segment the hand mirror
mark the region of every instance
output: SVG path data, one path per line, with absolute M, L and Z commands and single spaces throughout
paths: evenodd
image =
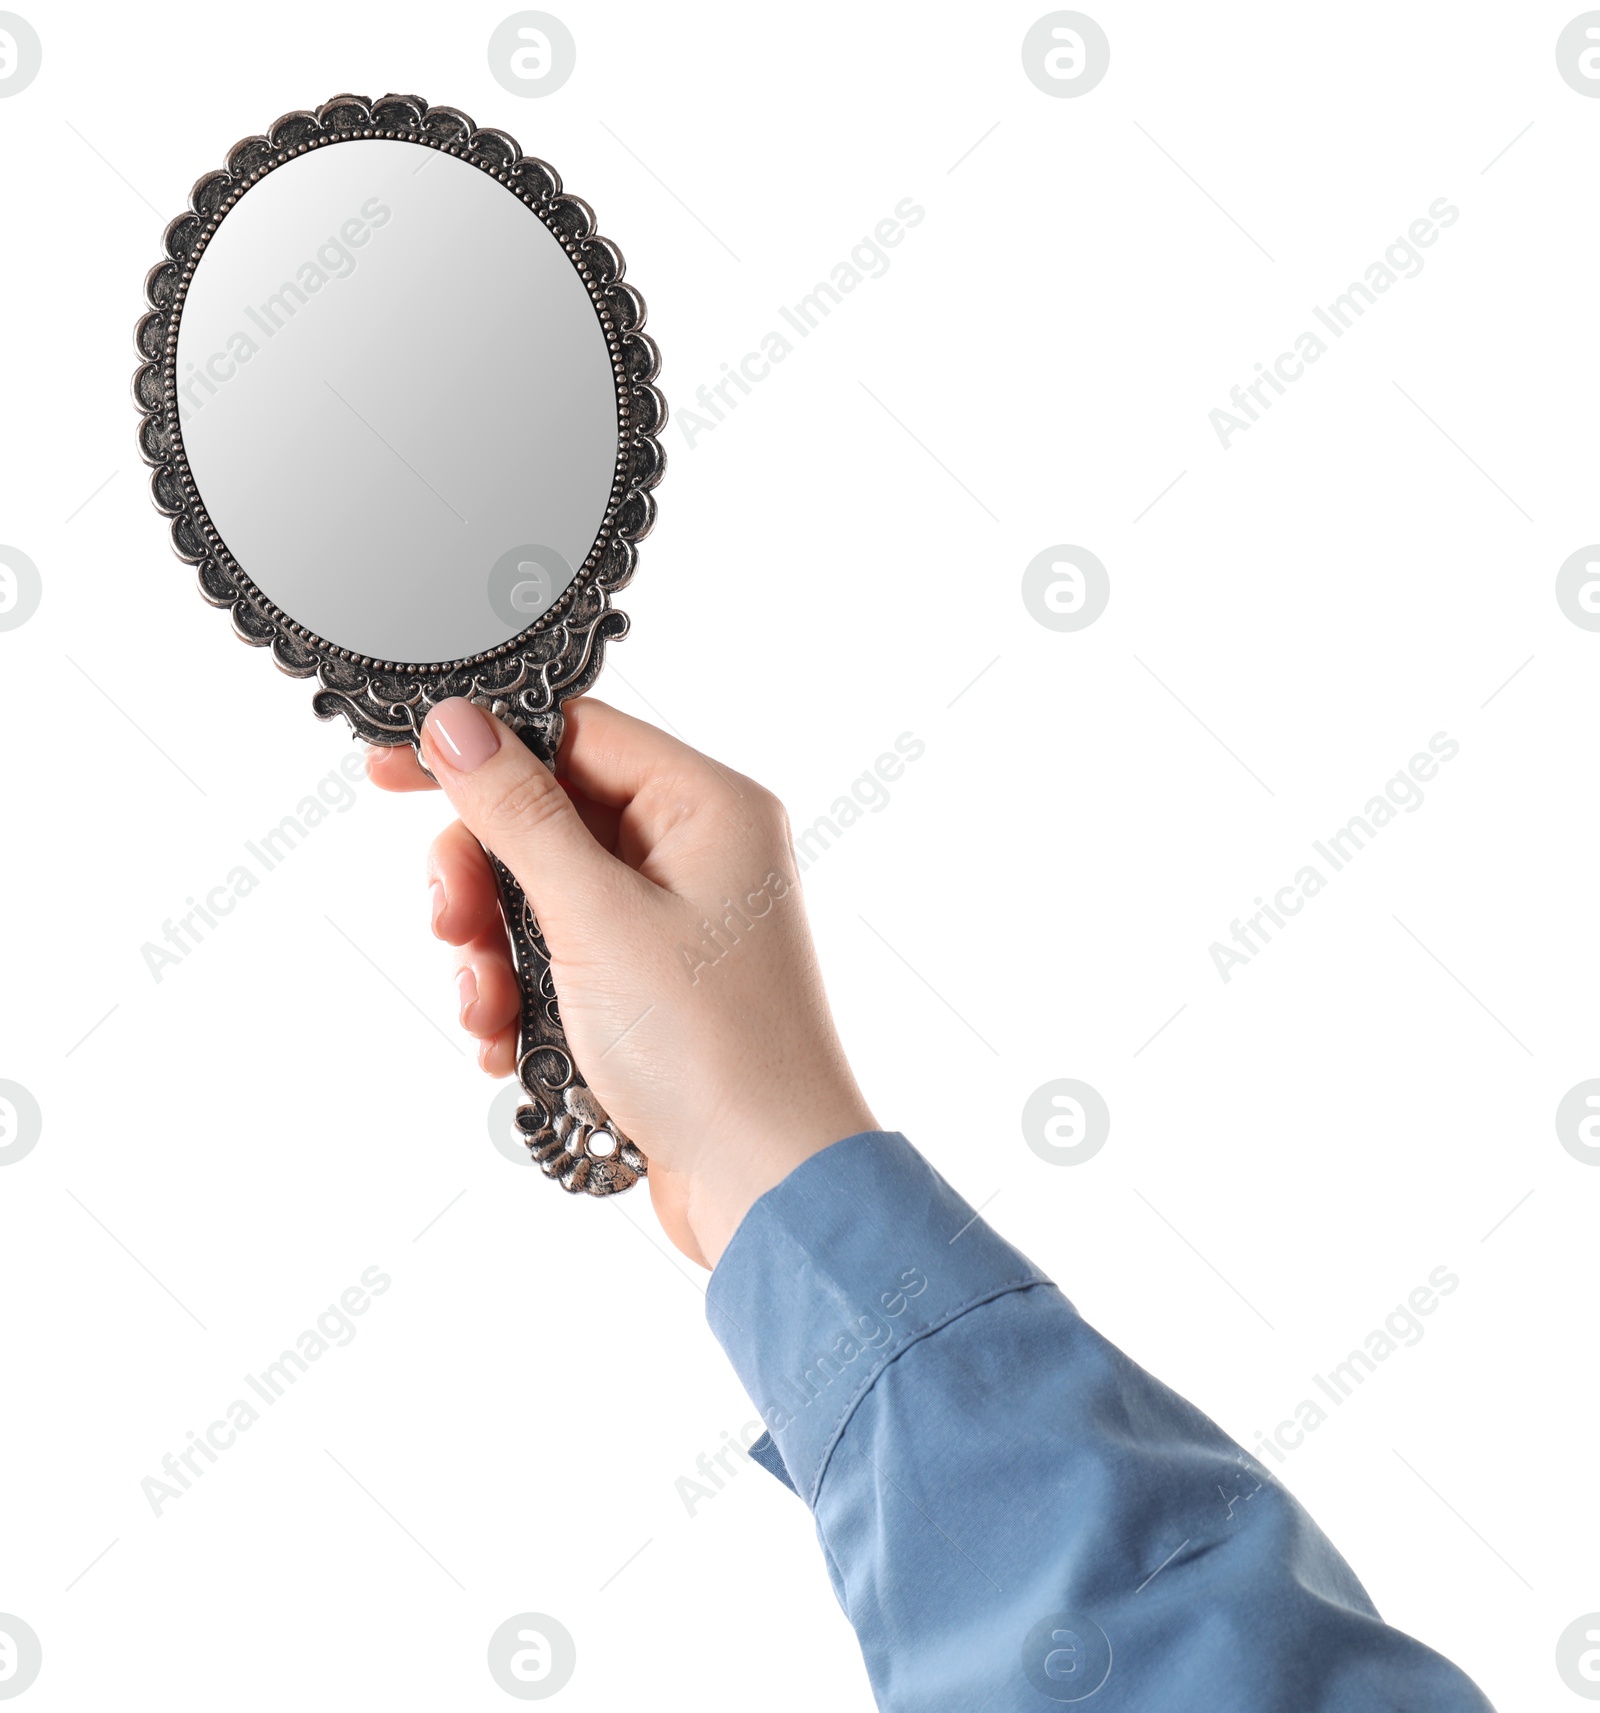
M 627 633 L 627 616 L 611 606 L 653 521 L 666 405 L 653 385 L 659 358 L 617 248 L 597 234 L 591 209 L 505 134 L 413 96 L 337 97 L 239 142 L 165 230 L 166 258 L 150 272 L 136 338 L 140 448 L 178 557 L 195 567 L 203 598 L 232 612 L 236 634 L 292 676 L 317 679 L 311 706 L 322 719 L 342 716 L 368 744 L 415 746 L 431 705 L 461 695 L 494 712 L 549 766 L 562 735 L 562 703 L 594 684 L 606 643 Z M 604 1195 L 630 1188 L 647 1169 L 642 1153 L 601 1111 L 566 1046 L 545 943 L 528 901 L 508 871 L 493 859 L 522 994 L 517 1127 L 544 1172 L 570 1191 Z

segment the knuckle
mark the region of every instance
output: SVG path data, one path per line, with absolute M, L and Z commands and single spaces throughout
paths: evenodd
M 714 813 L 724 828 L 747 839 L 766 840 L 784 823 L 785 817 L 782 805 L 773 793 L 752 781 L 741 778 L 736 788 L 723 790 L 716 799 Z
M 786 855 L 791 848 L 792 836 L 788 814 L 782 801 L 770 790 L 751 782 L 742 788 L 740 797 L 726 804 L 724 825 L 731 842 L 742 852 L 744 859 L 769 862 Z
M 789 832 L 789 818 L 785 805 L 777 795 L 765 787 L 756 786 L 752 795 L 752 813 L 758 827 L 764 832 L 777 835 L 786 839 Z
M 556 820 L 569 810 L 570 804 L 564 792 L 553 776 L 540 769 L 516 777 L 499 787 L 484 806 L 484 817 L 489 826 L 498 831 L 514 835 L 534 832 Z
M 765 825 L 785 843 L 789 841 L 791 830 L 790 820 L 785 804 L 773 793 L 762 787 L 758 807 Z

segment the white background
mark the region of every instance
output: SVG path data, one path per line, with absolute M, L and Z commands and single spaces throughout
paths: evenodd
M 508 130 L 593 205 L 647 299 L 674 408 L 738 359 L 907 195 L 927 219 L 735 413 L 673 459 L 600 693 L 770 784 L 808 824 L 906 731 L 927 753 L 804 877 L 833 1003 L 867 1097 L 1116 1341 L 1250 1447 L 1440 1264 L 1462 1280 L 1433 1318 L 1279 1468 L 1391 1620 L 1459 1661 L 1503 1709 L 1576 1707 L 1553 1665 L 1557 1635 L 1599 1604 L 1594 1479 L 1594 1239 L 1600 1176 L 1557 1144 L 1556 1102 L 1599 1068 L 1594 893 L 1597 635 L 1569 623 L 1553 597 L 1557 565 L 1597 537 L 1594 300 L 1600 111 L 1555 72 L 1568 5 L 1091 6 L 1111 41 L 1110 75 L 1083 99 L 1051 100 L 1023 76 L 1019 47 L 1037 6 L 559 4 L 579 48 L 576 74 L 547 100 L 513 98 L 484 57 L 501 7 L 28 5 L 45 68 L 0 114 L 6 397 L 0 537 L 39 565 L 43 604 L 0 644 L 7 768 L 0 1072 L 38 1097 L 44 1138 L 0 1178 L 0 1608 L 28 1619 L 46 1650 L 30 1705 L 501 1707 L 483 1649 L 513 1612 L 558 1616 L 579 1648 L 563 1707 L 871 1705 L 804 1508 L 754 1467 L 689 1517 L 673 1483 L 755 1414 L 702 1320 L 703 1278 L 666 1246 L 644 1196 L 575 1202 L 489 1145 L 487 1085 L 457 1035 L 447 952 L 430 937 L 422 857 L 442 804 L 365 786 L 158 984 L 140 952 L 350 753 L 350 738 L 198 598 L 150 506 L 127 390 L 144 275 L 191 186 L 241 136 L 337 92 L 415 91 Z M 139 1488 L 370 1264 L 393 1277 L 348 1348 L 333 1351 L 158 1520 Z M 1461 754 L 1265 951 L 1224 985 L 1207 951 L 1442 730 Z M 1259 424 L 1223 451 L 1207 419 L 1442 195 L 1461 218 Z M 1091 1082 L 1111 1106 L 1111 1140 L 1090 1163 L 1054 1168 L 1024 1145 L 1023 1101 L 1058 1076 Z M 1110 608 L 1086 631 L 1048 631 L 1023 606 L 1022 568 L 1053 543 L 1087 546 L 1110 570 Z

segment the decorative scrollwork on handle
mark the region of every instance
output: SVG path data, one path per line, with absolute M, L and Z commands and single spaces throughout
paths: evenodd
M 518 1132 L 542 1171 L 569 1192 L 603 1196 L 626 1191 L 648 1172 L 646 1156 L 605 1113 L 573 1060 L 560 1015 L 549 951 L 528 898 L 508 868 L 490 852 L 513 950 L 521 997 L 518 1078 L 528 1099 L 514 1114 Z M 548 765 L 548 754 L 532 732 L 522 732 L 524 742 Z

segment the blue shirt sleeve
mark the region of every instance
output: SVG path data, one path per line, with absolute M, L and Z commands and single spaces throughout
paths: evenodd
M 835 1593 L 858 1636 L 879 1707 L 893 1713 L 1006 1713 L 1093 1698 L 1095 1713 L 1285 1713 L 1494 1713 L 1484 1695 L 1449 1661 L 1383 1622 L 1349 1568 L 1289 1492 L 1211 1422 L 1093 1331 L 1045 1274 L 997 1235 L 898 1134 L 872 1131 L 845 1140 L 809 1159 L 751 1208 L 718 1264 L 707 1293 L 708 1318 L 769 1430 L 751 1452 L 812 1509 Z

